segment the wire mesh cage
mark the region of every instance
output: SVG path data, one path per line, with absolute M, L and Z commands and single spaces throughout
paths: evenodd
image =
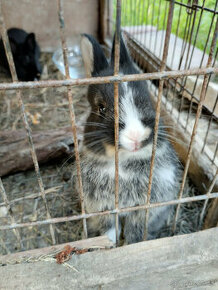
M 217 169 L 218 165 L 217 120 L 218 113 L 217 100 L 217 42 L 217 1 L 165 1 L 161 0 L 155 1 L 100 1 L 100 28 L 99 38 L 105 46 L 111 45 L 114 29 L 115 33 L 114 73 L 109 76 L 73 79 L 70 77 L 64 21 L 63 0 L 57 0 L 57 15 L 60 25 L 60 37 L 62 45 L 66 78 L 31 82 L 22 82 L 18 80 L 6 30 L 4 12 L 0 3 L 0 29 L 10 68 L 12 82 L 0 82 L 0 88 L 3 107 L 9 116 L 11 110 L 19 111 L 19 117 L 11 122 L 3 120 L 4 129 L 8 129 L 12 123 L 15 129 L 25 127 L 29 149 L 21 150 L 22 154 L 32 160 L 35 170 L 0 178 L 0 253 L 4 254 L 22 250 L 27 250 L 54 244 L 58 244 L 89 237 L 87 230 L 87 220 L 93 217 L 111 215 L 115 217 L 117 245 L 119 234 L 119 217 L 124 213 L 142 210 L 146 212 L 144 238 L 147 236 L 149 213 L 152 209 L 170 205 L 175 206 L 174 215 L 170 217 L 166 227 L 159 237 L 201 230 L 203 226 L 206 212 L 211 205 L 207 216 L 209 225 L 217 226 Z M 81 97 L 87 94 L 87 85 L 113 83 L 114 89 L 115 174 L 114 181 L 114 208 L 99 212 L 86 212 L 80 161 L 80 142 L 83 136 L 79 121 L 89 106 Z M 150 163 L 148 187 L 144 194 L 147 196 L 146 203 L 129 207 L 119 208 L 119 84 L 125 82 L 142 81 L 147 80 L 156 111 L 152 151 Z M 159 202 L 151 202 L 152 182 L 158 138 L 158 125 L 161 117 L 164 121 L 168 131 L 167 137 L 173 145 L 183 165 L 182 179 L 177 199 Z M 49 126 L 44 128 L 53 130 L 62 123 L 72 125 L 63 130 L 63 134 L 67 136 L 69 145 L 66 150 L 70 161 L 40 166 L 38 160 L 41 146 L 35 145 L 41 136 L 30 127 L 39 119 L 37 113 L 31 114 L 31 108 L 35 106 L 40 109 L 41 119 L 48 118 Z M 132 57 L 141 71 L 137 74 L 119 74 L 120 31 L 122 31 Z M 76 164 L 79 194 L 77 195 L 71 184 L 72 163 Z M 41 107 L 37 102 L 29 103 L 31 94 L 34 101 L 35 95 L 41 95 Z M 61 101 L 57 96 L 57 101 L 45 99 L 45 94 L 49 97 L 61 95 Z M 23 132 L 18 130 L 15 140 L 15 144 L 21 139 Z M 12 99 L 17 108 L 12 108 L 10 103 Z M 49 111 L 45 109 L 45 103 L 49 103 Z M 50 159 L 43 155 L 44 162 Z M 25 163 L 21 165 L 25 168 Z

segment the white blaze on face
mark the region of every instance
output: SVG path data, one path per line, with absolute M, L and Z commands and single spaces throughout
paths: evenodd
M 145 127 L 142 122 L 141 119 L 142 117 L 136 107 L 133 98 L 133 94 L 132 89 L 128 86 L 127 82 L 123 83 L 124 93 L 121 104 L 121 109 L 120 116 L 125 125 L 125 128 L 120 130 L 120 142 L 123 147 L 128 150 L 133 152 L 138 151 L 141 147 L 141 142 L 145 140 L 150 137 L 151 130 L 149 127 Z

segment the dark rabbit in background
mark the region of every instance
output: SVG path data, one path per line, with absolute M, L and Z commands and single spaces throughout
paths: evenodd
M 16 70 L 19 81 L 31 81 L 39 79 L 42 71 L 41 66 L 39 61 L 40 55 L 40 49 L 36 41 L 34 33 L 28 33 L 21 29 L 16 28 L 12 28 L 7 31 L 12 52 Z M 9 72 L 9 67 L 2 39 L 0 41 L 0 64 L 6 68 Z
M 152 144 L 154 132 L 155 112 L 151 102 L 146 81 L 141 81 L 119 83 L 119 207 L 121 208 L 145 204 L 148 187 L 149 174 L 152 151 Z M 114 209 L 115 199 L 114 124 L 114 84 L 98 84 L 89 86 L 88 98 L 91 108 L 85 127 L 83 143 L 81 153 L 81 171 L 83 184 L 85 208 L 87 213 Z M 168 201 L 176 198 L 179 190 L 181 173 L 179 161 L 170 143 L 167 139 L 165 130 L 161 120 L 160 121 L 156 154 L 151 195 L 151 202 L 159 202 Z M 81 48 L 87 76 L 106 76 L 113 75 L 114 59 L 114 47 L 112 51 L 111 62 L 108 62 L 99 44 L 92 36 L 83 34 L 81 44 Z M 142 210 L 119 214 L 119 232 L 122 233 L 126 244 L 142 241 L 145 225 L 145 210 Z M 89 237 L 107 234 L 111 240 L 115 242 L 115 215 L 106 215 L 87 219 Z M 156 238 L 167 221 L 173 209 L 172 205 L 150 209 L 148 239 Z M 121 34 L 120 53 L 120 74 L 135 74 L 140 72 L 131 59 Z M 73 183 L 76 189 L 78 188 L 76 170 L 73 170 Z

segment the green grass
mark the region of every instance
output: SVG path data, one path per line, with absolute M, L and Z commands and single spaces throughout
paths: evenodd
M 164 0 L 122 0 L 122 18 L 121 20 L 122 26 L 145 25 L 151 25 L 156 26 L 159 30 L 166 29 L 167 17 L 168 10 L 169 6 L 169 2 Z M 184 35 L 187 27 L 189 22 L 191 19 L 191 23 L 190 27 L 192 27 L 194 16 L 194 11 L 191 18 L 188 14 L 185 7 L 180 8 L 181 6 L 177 4 L 174 5 L 174 10 L 172 28 L 172 33 L 175 34 L 177 33 L 180 38 L 188 37 Z M 195 46 L 202 50 L 204 50 L 207 40 L 213 16 L 213 13 L 205 11 L 203 11 L 199 29 L 196 41 Z M 194 42 L 201 13 L 201 10 L 199 9 L 196 14 L 192 40 L 192 45 Z M 215 28 L 216 16 L 213 22 L 211 31 L 207 45 L 206 50 L 208 54 L 212 39 Z M 205 7 L 215 10 L 216 0 L 205 0 Z M 203 0 L 198 0 L 199 4 L 197 4 L 202 6 Z M 116 1 L 114 1 L 114 12 L 116 7 Z M 187 4 L 188 0 L 183 0 L 183 3 Z M 179 15 L 181 12 L 180 21 L 179 19 Z M 182 2 L 182 0 L 178 0 L 176 1 Z

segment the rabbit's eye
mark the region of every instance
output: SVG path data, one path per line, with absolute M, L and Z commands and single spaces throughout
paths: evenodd
M 103 104 L 99 104 L 98 107 L 99 112 L 101 115 L 105 115 L 106 109 Z

